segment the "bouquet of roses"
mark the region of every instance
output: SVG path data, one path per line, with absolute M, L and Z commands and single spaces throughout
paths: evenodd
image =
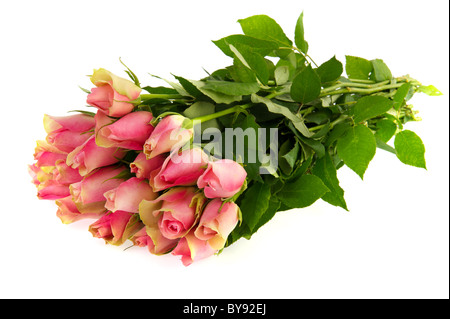
M 135 246 L 146 247 L 155 255 L 171 253 L 180 256 L 184 265 L 217 253 L 242 237 L 248 239 L 279 211 L 307 207 L 320 198 L 333 205 L 348 209 L 336 173 L 345 164 L 362 178 L 377 148 L 393 153 L 405 164 L 425 168 L 424 145 L 416 133 L 403 129 L 406 122 L 419 120 L 408 101 L 417 91 L 432 95 L 442 94 L 433 86 L 425 86 L 408 76 L 394 77 L 382 59 L 367 60 L 359 57 L 346 56 L 345 66 L 334 57 L 318 66 L 308 54 L 308 44 L 304 38 L 303 15 L 297 20 L 294 43 L 289 39 L 278 24 L 268 16 L 258 15 L 239 20 L 243 33 L 228 36 L 213 42 L 225 54 L 231 58 L 233 64 L 208 74 L 203 79 L 193 80 L 174 75 L 176 81 L 165 80 L 166 86 L 142 86 L 134 72 L 124 65 L 128 80 L 101 68 L 94 71 L 90 79 L 94 86 L 91 90 L 83 89 L 87 94 L 87 104 L 97 111 L 76 110 L 74 114 L 62 117 L 44 115 L 44 126 L 48 135 L 44 141 L 38 141 L 34 156 L 36 162 L 28 167 L 40 199 L 56 200 L 58 216 L 64 224 L 87 218 L 97 219 L 89 227 L 90 233 L 110 244 L 120 245 L 129 239 Z M 388 144 L 394 138 L 393 145 Z

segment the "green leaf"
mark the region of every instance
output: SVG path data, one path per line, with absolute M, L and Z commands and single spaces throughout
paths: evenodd
M 346 131 L 346 134 L 339 138 L 337 144 L 337 153 L 347 166 L 360 176 L 363 180 L 363 176 L 370 162 L 374 156 L 376 151 L 376 141 L 374 136 L 370 129 L 363 125 L 358 125 Z
M 88 94 L 92 93 L 91 92 L 91 91 L 80 86 L 78 86 L 82 91 Z
M 206 81 L 203 89 L 211 90 L 217 92 L 229 95 L 235 96 L 244 95 L 249 95 L 258 92 L 260 88 L 259 84 L 255 82 L 251 83 L 244 83 L 225 81 Z
M 339 181 L 337 177 L 337 173 L 336 168 L 328 152 L 324 157 L 318 159 L 313 167 L 312 172 L 314 175 L 319 177 L 322 181 L 328 188 L 330 192 L 325 193 L 322 198 L 324 200 L 332 205 L 341 207 L 346 210 L 348 210 L 344 197 L 344 193 L 343 189 L 339 185 Z
M 215 113 L 215 105 L 211 103 L 202 101 L 198 101 L 200 102 L 196 102 L 189 107 L 183 112 L 184 116 L 185 116 L 191 119 L 205 115 L 207 115 Z
M 240 208 L 242 212 L 243 224 L 245 224 L 249 229 L 252 232 L 255 227 L 258 223 L 261 217 L 266 211 L 269 205 L 269 200 L 271 196 L 270 191 L 270 187 L 264 183 L 255 182 L 244 192 L 243 196 L 244 196 L 240 204 Z
M 382 119 L 376 123 L 376 130 L 375 137 L 386 143 L 390 140 L 395 133 L 397 129 L 397 125 L 392 121 L 388 119 Z
M 350 56 L 346 56 L 346 64 L 345 66 L 346 72 L 349 78 L 364 80 L 368 80 L 371 72 L 372 72 L 373 68 L 373 66 L 371 62 L 365 59 L 358 57 Z
M 292 149 L 288 152 L 283 155 L 282 154 L 282 158 L 286 160 L 291 169 L 294 168 L 296 162 L 298 157 L 299 149 L 300 151 L 299 145 L 300 144 L 296 141 Z
M 189 96 L 189 94 L 180 83 L 178 83 L 159 77 L 160 76 L 150 74 L 151 76 L 162 80 L 169 84 L 174 89 L 175 89 L 178 94 L 185 96 Z M 150 88 L 149 86 L 148 88 Z
M 418 87 L 418 92 L 421 92 L 426 94 L 430 96 L 438 96 L 443 95 L 435 86 L 431 85 L 425 86 L 422 85 Z
M 133 82 L 134 82 L 136 86 L 140 87 L 140 83 L 137 76 L 136 75 L 121 59 L 120 57 L 119 59 L 120 63 L 128 70 L 125 70 L 125 71 Z
M 344 122 L 336 125 L 333 128 L 330 132 L 325 142 L 325 146 L 328 147 L 332 145 L 335 142 L 342 136 L 350 129 L 352 128 L 351 124 L 348 122 Z
M 319 97 L 321 90 L 321 81 L 319 75 L 312 69 L 311 65 L 309 65 L 305 68 L 293 79 L 291 88 L 290 93 L 293 100 L 304 104 L 312 101 Z
M 299 136 L 299 137 L 301 141 L 312 149 L 313 149 L 319 158 L 325 155 L 325 148 L 323 144 L 320 141 L 312 139 L 313 138 L 306 138 L 302 136 Z
M 331 58 L 331 59 L 324 63 L 319 66 L 316 70 L 316 71 L 319 76 L 322 83 L 322 84 L 325 83 L 334 81 L 338 79 L 342 74 L 343 70 L 343 66 L 341 62 L 337 60 L 335 56 Z
M 279 155 L 278 160 L 280 168 L 285 175 L 290 175 L 293 170 L 295 166 L 296 161 L 297 161 L 300 148 L 298 141 L 296 139 L 294 145 L 291 144 L 293 144 L 291 140 L 286 140 L 281 146 L 279 150 Z
M 192 96 L 196 98 L 198 98 L 202 96 L 203 95 L 201 91 L 197 89 L 198 88 L 194 85 L 188 80 L 182 77 L 178 76 L 172 74 L 178 81 L 185 90 Z
M 234 58 L 233 61 L 233 65 L 226 68 L 230 75 L 232 79 L 236 82 L 246 83 L 257 82 L 256 75 L 254 71 L 250 69 L 241 62 L 238 58 Z
M 249 115 L 243 116 L 242 119 L 231 124 L 234 130 L 232 134 L 236 134 L 233 136 L 232 151 L 235 157 L 230 159 L 238 160 L 240 155 L 244 158 L 240 158 L 247 173 L 247 179 L 262 182 L 260 171 L 261 163 L 258 156 L 259 142 L 259 136 L 258 134 L 260 126 L 257 124 L 254 116 L 250 114 Z M 255 132 L 256 141 L 253 141 L 249 135 L 246 139 L 245 136 L 239 137 L 240 128 L 242 131 L 243 135 L 248 128 L 251 132 Z M 254 152 L 255 158 L 252 158 L 250 152 Z M 227 143 L 224 143 L 225 151 L 226 156 L 226 151 Z M 240 154 L 242 152 L 245 154 Z
M 383 141 L 379 139 L 379 138 L 375 136 L 376 138 L 376 142 L 377 148 L 387 151 L 395 155 L 397 154 L 395 149 L 391 146 L 387 144 Z
M 387 80 L 391 80 L 392 78 L 392 74 L 390 70 L 384 62 L 384 61 L 380 59 L 371 60 L 371 62 L 373 67 L 373 71 L 372 76 L 377 82 L 381 82 Z
M 394 104 L 393 103 L 393 107 L 395 110 L 399 110 L 402 106 L 411 88 L 412 87 L 410 83 L 404 83 L 403 85 L 398 88 L 393 98 Z
M 281 27 L 280 27 L 276 21 L 266 15 L 255 15 L 250 17 L 243 19 L 238 20 L 245 35 L 246 35 L 260 39 L 276 42 L 280 47 L 292 47 L 292 41 L 288 39 Z
M 293 173 L 285 179 L 287 180 L 285 181 L 294 181 L 298 179 L 299 178 L 309 170 L 313 159 L 313 156 L 309 156 L 311 157 L 307 158 L 302 162 L 295 167 Z
M 251 232 L 247 225 L 243 224 L 238 224 L 235 228 L 230 234 L 227 239 L 227 241 L 225 245 L 225 247 L 228 247 L 229 246 L 238 240 L 243 237 L 249 239 L 251 236 Z
M 292 80 L 296 74 L 296 70 L 298 66 L 297 55 L 293 52 L 289 52 L 291 53 L 283 58 L 282 58 L 276 63 L 276 67 L 287 67 L 289 71 L 289 77 L 288 81 L 292 81 Z
M 315 139 L 319 139 L 327 135 L 332 127 L 330 122 L 328 120 L 328 122 L 324 124 L 324 125 L 320 130 L 316 131 L 312 137 L 310 138 Z M 323 139 L 322 142 L 323 144 Z
M 300 133 L 306 137 L 311 137 L 315 133 L 310 132 L 304 123 L 304 119 L 302 118 L 300 114 L 293 114 L 288 108 L 284 106 L 274 102 L 264 97 L 259 96 L 253 93 L 251 97 L 253 103 L 264 103 L 267 107 L 270 112 L 284 115 L 287 118 L 292 122 L 295 127 Z
M 275 79 L 276 84 L 280 86 L 281 85 L 285 84 L 289 79 L 290 75 L 289 66 L 285 65 L 281 65 L 276 68 L 274 73 Z
M 205 71 L 208 75 L 208 77 L 201 79 L 204 80 L 217 80 L 222 81 L 227 80 L 231 80 L 231 78 L 230 74 L 228 70 L 224 68 L 220 69 L 218 69 L 210 73 L 205 70 Z
M 245 45 L 252 48 L 253 52 L 265 56 L 269 54 L 275 50 L 279 48 L 279 46 L 276 42 L 264 40 L 249 36 L 245 35 L 238 34 L 234 35 L 231 35 L 218 40 L 212 42 L 218 47 L 227 55 L 234 58 L 234 54 L 231 50 L 229 45 L 233 45 L 235 47 L 239 45 Z
M 169 88 L 161 86 L 156 87 L 146 86 L 142 88 L 144 90 L 151 94 L 176 94 L 178 93 L 177 90 L 173 89 L 174 88 Z
M 302 12 L 299 17 L 296 24 L 295 31 L 295 43 L 297 47 L 301 51 L 305 54 L 307 54 L 308 48 L 308 43 L 309 42 L 305 41 L 304 35 L 303 16 L 303 12 Z
M 306 115 L 305 118 L 306 121 L 314 123 L 318 125 L 323 124 L 329 121 L 333 115 L 332 111 L 330 109 L 324 108 L 322 109 L 314 110 L 313 112 Z
M 419 136 L 415 133 L 408 130 L 404 130 L 396 135 L 394 142 L 394 146 L 397 153 L 397 157 L 405 164 L 426 169 L 425 155 L 425 148 L 423 143 Z
M 352 107 L 351 114 L 353 115 L 355 123 L 359 123 L 382 114 L 386 112 L 393 107 L 393 101 L 385 97 L 379 96 L 366 96 L 359 99 L 357 103 Z
M 309 206 L 329 191 L 329 190 L 322 181 L 319 177 L 312 175 L 302 175 L 301 177 L 293 182 L 288 182 L 276 196 L 282 201 L 282 203 L 290 208 L 303 208 Z
M 260 218 L 258 222 L 254 228 L 253 229 L 253 233 L 254 233 L 261 227 L 273 218 L 273 217 L 278 211 L 281 205 L 281 202 L 276 198 L 272 196 L 269 201 L 269 203 L 268 207 L 264 213 Z
M 239 95 L 231 95 L 225 94 L 211 90 L 206 88 L 206 90 L 204 87 L 207 83 L 203 81 L 199 81 L 189 80 L 194 86 L 204 94 L 210 98 L 215 102 L 221 104 L 221 103 L 225 104 L 229 104 L 233 102 L 240 101 L 243 97 Z
M 134 176 L 135 175 L 128 170 L 124 170 L 122 171 L 116 175 L 102 182 L 103 183 L 104 183 L 111 180 L 116 179 L 121 179 L 126 180 Z M 117 158 L 118 161 L 121 161 L 122 159 Z
M 265 85 L 267 84 L 269 77 L 269 72 L 267 63 L 265 59 L 260 55 L 252 51 L 252 50 L 249 46 L 236 44 L 236 47 L 232 45 L 229 45 L 230 49 L 234 54 L 237 59 L 246 67 L 253 71 L 258 79 Z
M 307 172 L 309 172 L 311 164 L 313 160 L 314 156 L 311 156 L 307 158 L 303 158 L 303 160 L 299 162 L 299 164 L 294 168 L 294 172 L 288 177 L 287 176 L 286 181 L 293 181 L 297 180 L 301 176 Z
M 215 113 L 215 105 L 211 103 L 202 101 L 199 101 L 194 103 L 183 112 L 183 115 L 191 119 L 198 117 Z M 202 131 L 208 128 L 220 128 L 220 126 L 216 118 L 208 121 L 201 123 L 201 127 Z

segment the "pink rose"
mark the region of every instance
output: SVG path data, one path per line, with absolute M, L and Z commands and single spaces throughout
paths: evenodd
M 69 189 L 76 206 L 81 213 L 97 213 L 106 211 L 104 206 L 106 201 L 104 193 L 119 186 L 124 180 L 124 178 L 116 178 L 127 169 L 122 166 L 118 167 L 112 166 L 101 168 L 96 170 L 90 174 L 84 177 L 82 181 L 70 185 Z
M 108 243 L 114 245 L 120 245 L 122 244 L 139 230 L 143 226 L 138 221 L 138 215 L 132 213 L 121 211 L 117 211 L 113 213 L 109 212 L 104 215 L 98 220 L 89 226 L 89 230 L 94 237 L 104 239 Z
M 120 117 L 131 112 L 135 106 L 130 101 L 136 100 L 139 96 L 142 90 L 132 82 L 126 79 L 119 77 L 104 69 L 102 68 L 94 71 L 91 77 L 91 82 L 98 87 L 92 89 L 87 98 L 87 103 L 92 106 L 96 107 L 107 115 L 115 117 Z
M 101 167 L 107 166 L 118 162 L 118 159 L 123 158 L 125 154 L 125 150 L 114 147 L 110 148 L 104 148 L 97 145 L 95 141 L 95 136 L 91 136 L 86 142 L 79 146 L 75 148 L 72 152 L 67 155 L 67 165 L 73 168 L 78 169 L 80 174 L 83 176 L 90 173 L 95 169 Z
M 165 246 L 168 241 L 164 239 L 173 240 L 172 245 L 176 244 L 176 240 L 186 235 L 194 225 L 198 218 L 205 199 L 201 193 L 198 193 L 194 187 L 177 187 L 171 189 L 153 201 L 148 201 L 144 200 L 140 203 L 139 212 L 141 219 L 147 227 L 147 232 L 152 239 L 157 251 L 162 250 L 157 246 L 160 246 L 163 240 Z
M 66 160 L 67 156 L 67 152 L 62 151 L 45 141 L 37 141 L 37 145 L 35 149 L 34 158 L 37 162 L 34 164 L 38 167 L 55 166 L 56 161 L 61 160 Z
M 44 117 L 44 128 L 48 135 L 46 139 L 48 143 L 54 146 L 58 149 L 65 152 L 70 152 L 75 148 L 85 142 L 92 134 L 86 133 L 93 129 L 95 124 L 94 118 L 90 116 L 82 114 L 77 114 L 75 115 L 57 117 L 46 115 Z
M 180 239 L 179 243 L 172 252 L 173 255 L 180 256 L 184 266 L 188 266 L 194 262 L 208 257 L 214 255 L 217 251 L 210 246 L 207 241 L 199 239 L 194 234 L 192 230 L 191 232 L 184 237 Z
M 69 186 L 62 184 L 55 180 L 51 179 L 52 180 L 47 180 L 39 184 L 37 187 L 38 194 L 37 195 L 39 199 L 53 200 L 66 197 L 70 195 L 70 193 Z
M 183 123 L 190 120 L 180 115 L 170 115 L 163 118 L 156 126 L 154 130 L 144 145 L 144 152 L 149 159 L 161 154 L 177 150 L 189 141 L 193 135 L 193 129 L 183 128 Z
M 78 171 L 70 168 L 65 165 L 65 160 L 61 159 L 55 160 L 54 166 L 44 166 L 40 167 L 35 164 L 29 166 L 29 172 L 38 191 L 37 195 L 39 199 L 55 200 L 56 199 L 63 198 L 70 195 L 69 186 L 72 183 L 80 181 L 82 178 L 78 173 Z
M 150 184 L 154 191 L 160 191 L 170 187 L 183 185 L 186 186 L 195 185 L 198 179 L 204 172 L 208 164 L 208 157 L 201 148 L 195 148 L 186 150 L 179 153 L 173 152 L 164 162 L 160 170 L 153 171 L 150 176 Z
M 122 182 L 118 187 L 110 190 L 104 193 L 106 200 L 105 208 L 113 212 L 118 210 L 136 213 L 139 209 L 139 205 L 142 200 L 152 200 L 156 198 L 157 194 L 153 192 L 150 186 L 146 180 L 133 177 L 126 181 Z
M 204 193 L 207 198 L 228 198 L 234 196 L 243 186 L 247 174 L 244 168 L 236 162 L 228 159 L 223 159 L 213 162 L 209 162 L 208 166 L 203 175 L 199 177 L 197 184 L 199 188 L 204 188 Z
M 158 210 L 153 211 L 153 215 L 158 217 L 158 228 L 163 236 L 169 239 L 175 239 L 180 238 L 187 234 L 195 222 L 199 214 L 199 210 L 204 202 L 201 194 L 196 192 L 195 188 L 191 187 L 181 187 L 179 188 L 174 188 L 165 193 L 153 202 L 161 204 Z
M 94 118 L 88 115 L 82 114 L 77 114 L 65 116 L 52 116 L 45 114 L 44 117 L 44 127 L 45 131 L 49 134 L 53 133 L 57 133 L 66 131 L 75 132 L 84 132 L 88 131 L 94 127 L 95 123 Z
M 172 250 L 177 244 L 179 240 L 174 240 L 168 239 L 161 235 L 160 231 L 156 231 L 150 227 L 144 226 L 130 238 L 134 245 L 141 247 L 147 247 L 150 253 L 157 255 L 161 255 L 166 254 Z
M 146 227 L 144 226 L 129 239 L 133 242 L 134 247 L 135 246 L 142 247 L 147 247 L 150 252 L 154 249 L 154 245 L 152 240 L 150 236 L 148 235 L 146 231 Z
M 31 165 L 28 165 L 28 172 L 31 177 L 32 177 L 32 181 L 35 186 L 37 186 L 47 180 L 53 179 L 53 173 L 54 167 L 40 167 L 35 164 Z
M 131 164 L 130 162 L 130 171 L 136 175 L 136 177 L 141 178 L 150 179 L 150 174 L 155 170 L 159 170 L 163 164 L 165 160 L 165 155 L 159 155 L 150 159 L 147 159 L 145 153 L 139 153 L 139 154 Z
M 56 214 L 59 219 L 65 224 L 69 224 L 76 221 L 83 219 L 90 218 L 97 218 L 105 212 L 89 213 L 81 213 L 76 206 L 72 199 L 72 196 L 68 196 L 57 200 L 55 202 L 58 207 L 57 213 Z
M 208 242 L 213 249 L 219 250 L 223 248 L 229 235 L 237 225 L 238 221 L 238 206 L 232 202 L 227 202 L 223 203 L 220 199 L 215 199 L 208 203 L 203 212 L 198 225 L 195 231 L 195 235 L 197 238 Z
M 62 184 L 68 185 L 81 181 L 83 177 L 80 175 L 78 169 L 75 169 L 67 165 L 65 160 L 58 160 L 55 164 L 55 168 L 53 171 L 53 179 L 57 181 Z
M 149 124 L 153 117 L 150 112 L 143 111 L 133 112 L 125 115 L 117 120 L 112 119 L 102 112 L 98 111 L 95 117 L 96 123 L 95 133 L 97 146 L 109 148 L 112 147 L 119 147 L 131 150 L 142 150 L 144 143 L 153 131 L 153 126 Z

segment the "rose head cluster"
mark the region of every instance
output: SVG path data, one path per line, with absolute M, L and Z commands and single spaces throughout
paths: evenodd
M 183 125 L 188 119 L 181 115 L 171 114 L 155 121 L 151 112 L 136 109 L 134 101 L 140 98 L 141 88 L 129 80 L 117 76 L 104 69 L 94 70 L 91 80 L 95 86 L 88 95 L 87 104 L 98 109 L 95 114 L 78 114 L 59 117 L 44 115 L 44 126 L 47 136 L 45 141 L 38 141 L 34 156 L 36 162 L 28 168 L 37 189 L 38 199 L 55 200 L 58 207 L 57 215 L 65 225 L 84 218 L 96 218 L 89 228 L 94 237 L 103 239 L 109 244 L 120 245 L 129 239 L 135 246 L 147 247 L 150 252 L 157 255 L 170 253 L 180 256 L 184 265 L 189 265 L 195 261 L 212 255 L 223 249 L 228 236 L 239 222 L 239 208 L 232 199 L 243 187 L 247 174 L 241 165 L 231 160 L 216 159 L 206 154 L 201 148 L 191 144 L 194 130 Z

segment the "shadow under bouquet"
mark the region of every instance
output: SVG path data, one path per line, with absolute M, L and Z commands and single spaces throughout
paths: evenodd
M 348 210 L 336 171 L 345 164 L 362 178 L 377 149 L 390 152 L 405 164 L 425 168 L 425 149 L 421 140 L 414 132 L 404 129 L 406 122 L 419 120 L 408 101 L 417 91 L 433 96 L 442 94 L 433 86 L 425 86 L 408 76 L 394 77 L 384 60 L 345 56 L 345 65 L 334 57 L 318 65 L 308 54 L 308 43 L 304 40 L 303 13 L 297 22 L 292 42 L 276 22 L 264 14 L 239 20 L 243 33 L 228 36 L 213 42 L 231 60 L 230 65 L 206 75 L 198 81 L 174 75 L 175 80 L 164 80 L 166 85 L 155 87 L 142 85 L 134 72 L 124 65 L 128 80 L 101 68 L 89 76 L 94 87 L 82 90 L 87 94 L 87 104 L 96 111 L 76 110 L 74 114 L 61 117 L 44 115 L 46 139 L 37 143 L 34 156 L 36 162 L 28 167 L 40 199 L 56 200 L 57 216 L 66 224 L 85 218 L 96 219 L 88 228 L 94 237 L 101 238 L 110 244 L 121 245 L 130 240 L 134 246 L 145 247 L 154 255 L 171 254 L 180 256 L 184 266 L 218 253 L 242 237 L 248 239 L 279 211 L 307 207 L 319 199 Z

